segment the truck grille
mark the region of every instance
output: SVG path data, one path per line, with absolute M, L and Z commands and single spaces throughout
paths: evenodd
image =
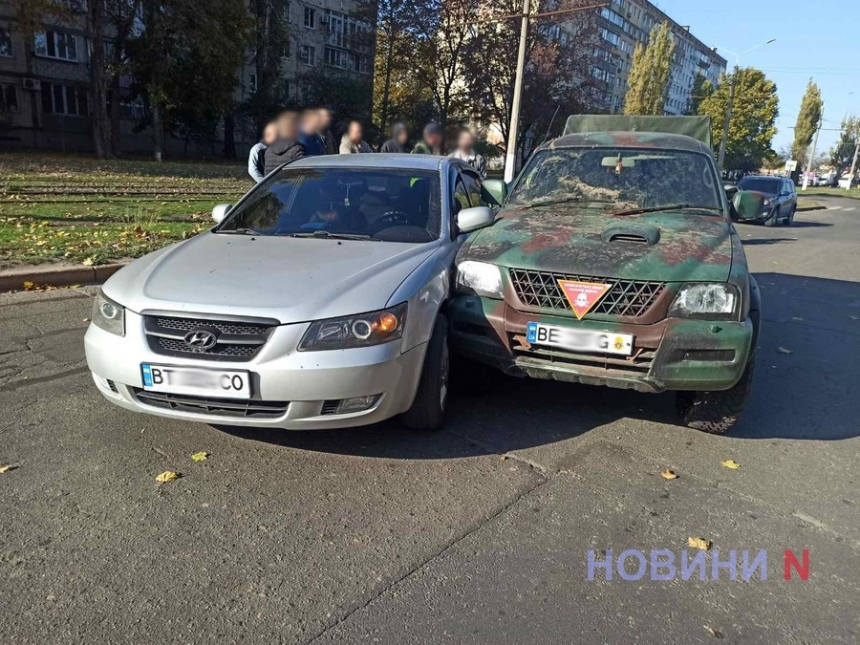
M 665 287 L 665 282 L 624 280 L 591 276 L 574 275 L 519 269 L 510 269 L 511 280 L 520 302 L 525 306 L 562 311 L 570 313 L 571 307 L 557 280 L 566 280 L 609 284 L 610 288 L 589 313 L 616 316 L 638 317 L 644 315 L 659 297 Z
M 150 349 L 157 354 L 171 356 L 192 357 L 210 360 L 233 361 L 245 361 L 253 357 L 266 342 L 278 322 L 274 320 L 258 321 L 229 321 L 165 316 L 145 315 L 144 320 L 144 329 Z M 195 346 L 187 342 L 187 337 L 196 332 L 210 333 L 214 339 L 214 344 L 203 346 Z
M 138 401 L 143 404 L 163 409 L 225 417 L 258 418 L 279 418 L 285 415 L 289 406 L 289 402 L 258 401 L 246 400 L 218 399 L 147 391 L 139 388 L 131 388 Z

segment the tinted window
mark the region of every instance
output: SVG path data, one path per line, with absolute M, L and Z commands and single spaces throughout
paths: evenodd
M 605 209 L 613 211 L 684 204 L 721 210 L 720 185 L 711 160 L 704 155 L 691 152 L 628 148 L 592 148 L 550 149 L 537 152 L 532 158 L 507 203 L 532 205 L 560 201 L 606 204 Z
M 439 238 L 441 225 L 440 188 L 438 173 L 388 169 L 284 168 L 260 184 L 243 203 L 236 207 L 216 232 L 223 232 L 250 229 L 259 234 L 272 236 L 344 234 L 368 236 L 374 239 L 399 242 L 425 242 Z
M 772 194 L 776 194 L 780 192 L 780 188 L 781 180 L 768 178 L 744 177 L 737 185 L 743 190 L 748 190 Z

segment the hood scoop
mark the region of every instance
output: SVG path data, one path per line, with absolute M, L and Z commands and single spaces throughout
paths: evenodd
M 601 237 L 604 242 L 615 244 L 622 244 L 652 246 L 656 244 L 660 238 L 660 230 L 654 226 L 640 225 L 615 224 L 607 228 L 601 233 Z

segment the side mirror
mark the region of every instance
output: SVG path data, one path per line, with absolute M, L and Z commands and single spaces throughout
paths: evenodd
M 493 212 L 490 208 L 481 206 L 464 209 L 459 212 L 456 217 L 457 226 L 460 233 L 466 233 L 488 226 L 494 222 L 495 216 Z
M 732 200 L 732 205 L 737 215 L 739 220 L 750 220 L 758 218 L 763 208 L 764 198 L 761 193 L 754 191 L 746 191 L 740 190 L 734 196 Z
M 508 185 L 503 180 L 497 179 L 486 179 L 483 183 L 483 190 L 486 191 L 493 201 L 500 206 L 503 204 L 508 194 Z
M 232 206 L 232 204 L 225 204 L 217 204 L 212 210 L 212 218 L 215 223 L 221 223 L 226 216 L 228 212 Z

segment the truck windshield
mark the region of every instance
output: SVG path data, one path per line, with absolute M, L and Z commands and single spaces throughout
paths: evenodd
M 592 148 L 547 149 L 537 152 L 530 161 L 508 200 L 508 204 L 534 206 L 553 203 L 574 202 L 598 206 L 609 212 L 649 209 L 681 204 L 700 208 L 703 214 L 711 214 L 722 209 L 716 174 L 712 160 L 702 154 L 683 151 L 607 147 Z

